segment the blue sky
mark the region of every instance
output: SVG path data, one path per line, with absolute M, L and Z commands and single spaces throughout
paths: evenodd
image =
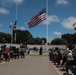
M 72 23 L 73 24 L 75 21 L 76 23 L 76 0 L 48 0 L 48 17 L 47 15 L 48 21 L 47 20 L 41 23 L 37 26 L 33 28 L 29 28 L 27 24 L 31 18 L 35 15 L 42 9 L 46 6 L 46 0 L 0 0 L 0 32 L 10 33 L 11 35 L 12 31 L 9 27 L 10 23 L 15 21 L 16 17 L 16 4 L 18 4 L 17 13 L 17 21 L 18 21 L 17 25 L 17 29 L 26 30 L 28 30 L 33 36 L 34 37 L 42 37 L 40 38 L 45 37 L 45 39 L 47 34 L 46 31 L 46 27 L 48 24 L 48 39 L 49 41 L 55 38 L 60 38 L 62 34 L 72 33 L 71 34 L 75 33 L 75 31 L 73 29 Z

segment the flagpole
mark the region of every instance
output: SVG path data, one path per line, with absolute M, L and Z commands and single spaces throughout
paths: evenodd
M 17 18 L 17 14 L 18 16 L 17 12 L 18 13 L 17 11 L 18 7 L 18 3 L 16 3 L 16 15 L 15 20 L 16 18 L 15 22 L 16 24 Z M 15 34 L 15 37 L 14 38 L 16 44 L 16 32 Z M 14 26 L 13 29 L 14 31 Z
M 16 21 L 17 19 L 17 15 L 18 3 L 16 3 Z
M 12 29 L 11 40 L 11 45 L 13 42 L 13 27 Z
M 11 36 L 11 47 L 13 43 L 13 23 L 11 22 L 10 26 L 11 24 L 11 33 L 12 31 Z
M 13 44 L 13 39 L 14 39 L 14 37 L 13 37 L 14 23 L 12 23 L 12 34 L 11 34 L 11 44 Z M 18 9 L 18 3 L 16 3 L 16 17 L 15 18 L 16 20 L 15 21 L 17 21 L 17 9 Z M 15 40 L 15 42 L 17 41 Z M 16 36 L 15 36 L 16 37 Z M 15 38 L 16 39 L 16 38 Z
M 46 38 L 47 39 L 46 46 L 48 51 L 48 0 L 46 0 L 46 15 L 47 19 L 46 17 L 47 22 L 46 29 Z

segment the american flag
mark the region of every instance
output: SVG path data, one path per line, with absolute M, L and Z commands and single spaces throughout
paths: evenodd
M 73 23 L 74 30 L 76 30 L 76 22 Z
M 42 22 L 42 21 L 46 20 L 46 8 L 43 9 L 33 17 L 32 18 L 28 23 L 29 28 L 35 27 L 36 26 Z

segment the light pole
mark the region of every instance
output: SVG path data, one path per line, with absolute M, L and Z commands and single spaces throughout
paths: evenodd
M 13 39 L 15 41 L 16 44 L 16 33 L 15 33 L 15 37 L 13 38 L 13 31 L 16 30 L 16 24 L 17 24 L 17 8 L 18 8 L 18 3 L 16 3 L 16 20 L 15 20 L 15 23 L 11 23 L 10 27 L 11 26 L 12 29 L 12 34 L 11 34 L 11 44 L 13 43 Z M 15 38 L 15 39 L 14 39 Z
M 12 28 L 12 34 L 11 34 L 11 44 L 13 43 L 13 40 L 14 38 L 13 38 L 13 31 L 16 30 L 16 26 L 15 23 L 11 23 L 11 28 Z M 16 22 L 16 21 L 15 21 Z M 16 36 L 15 36 L 16 37 Z M 16 38 L 15 38 L 16 39 Z
M 15 40 L 14 38 L 16 44 L 16 31 L 15 33 Z
M 11 35 L 11 45 L 13 42 L 13 28 L 14 24 L 12 23 L 10 24 L 11 32 L 12 32 Z
M 4 36 L 3 38 L 3 44 L 4 42 Z

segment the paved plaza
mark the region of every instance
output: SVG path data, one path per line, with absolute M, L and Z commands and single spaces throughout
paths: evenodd
M 57 71 L 56 71 L 52 65 L 49 60 L 49 57 L 47 56 L 26 56 L 25 58 L 21 59 L 14 60 L 10 62 L 6 63 L 0 64 L 0 75 L 58 75 Z

